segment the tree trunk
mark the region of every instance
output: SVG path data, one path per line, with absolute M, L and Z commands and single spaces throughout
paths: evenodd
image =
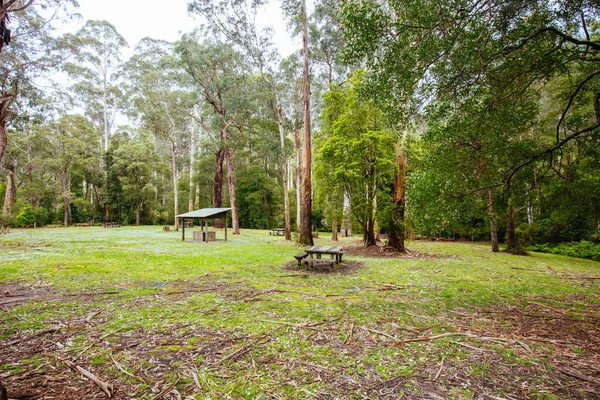
M 405 242 L 405 231 L 404 227 L 405 211 L 405 187 L 406 165 L 406 158 L 403 152 L 403 148 L 404 136 L 397 144 L 396 151 L 396 162 L 397 168 L 394 179 L 393 192 L 393 205 L 390 213 L 390 217 L 388 237 L 388 245 L 399 252 L 406 253 Z
M 0 381 L 0 400 L 8 400 L 7 393 L 5 386 Z
M 231 154 L 231 150 L 227 149 L 226 151 L 227 171 L 228 177 L 227 177 L 229 192 L 230 200 L 232 211 L 232 234 L 240 234 L 239 227 L 238 215 L 237 200 L 235 190 L 236 181 L 235 174 L 235 167 L 233 164 Z
M 312 199 L 311 176 L 311 160 L 312 156 L 311 151 L 310 102 L 310 84 L 308 54 L 308 36 L 306 6 L 306 1 L 302 0 L 301 14 L 303 37 L 302 36 L 304 59 L 303 84 L 304 128 L 303 167 L 302 198 L 301 221 L 301 228 L 299 242 L 303 245 L 313 245 L 312 230 Z
M 282 176 L 284 196 L 284 210 L 285 232 L 285 236 L 286 240 L 291 240 L 290 206 L 289 201 L 288 179 L 287 162 L 285 154 L 285 139 L 284 122 L 281 107 L 278 107 L 277 112 L 279 132 L 280 134 L 281 154 L 282 166 Z
M 192 126 L 191 136 L 190 155 L 189 179 L 188 203 L 188 211 L 193 211 L 194 200 L 193 193 L 194 186 L 193 179 L 194 164 L 195 148 L 195 130 Z
M 302 180 L 302 161 L 301 152 L 302 154 L 301 141 L 300 130 L 296 130 L 295 133 L 296 157 L 296 221 L 296 231 L 300 233 L 301 225 L 301 202 Z
M 179 226 L 179 218 L 177 218 L 179 208 L 178 201 L 177 173 L 176 164 L 176 157 L 175 144 L 174 139 L 170 136 L 171 146 L 171 155 L 172 173 L 172 177 L 174 197 L 174 230 L 178 232 Z
M 139 199 L 136 203 L 136 226 L 138 226 L 140 225 L 140 221 L 141 205 Z
M 5 99 L 5 100 L 0 101 L 0 169 L 4 164 L 4 159 L 5 153 L 7 146 L 6 121 L 8 114 L 9 100 Z
M 364 245 L 365 247 L 374 246 L 376 245 L 375 229 L 374 224 L 374 220 L 370 219 L 364 224 L 363 225 L 363 237 Z
M 491 187 L 488 191 L 488 212 L 490 220 L 491 242 L 492 252 L 498 252 L 499 248 L 497 228 L 497 224 L 496 217 L 494 211 L 494 200 L 493 195 Z
M 14 160 L 9 164 L 8 169 L 7 184 L 6 189 L 3 207 L 2 214 L 3 219 L 11 215 L 12 210 L 12 206 L 15 200 L 16 194 L 16 187 L 14 179 L 15 172 L 17 165 L 17 160 Z
M 216 162 L 214 184 L 214 208 L 222 208 L 222 194 L 223 172 L 223 166 L 225 155 L 225 150 L 221 148 L 216 154 Z M 215 228 L 223 228 L 223 224 L 222 219 L 215 219 L 214 224 Z
M 507 251 L 516 254 L 517 250 L 516 228 L 515 221 L 515 211 L 512 205 L 511 198 L 508 201 L 508 208 L 507 212 L 508 216 L 507 227 Z
M 351 206 L 350 199 L 347 193 L 344 193 L 343 215 L 342 222 L 342 237 L 352 237 L 352 219 Z
M 334 218 L 332 222 L 332 241 L 338 241 L 338 236 L 337 227 L 338 223 L 337 218 Z
M 107 77 L 105 72 L 104 76 L 103 95 L 103 108 L 104 140 L 104 152 L 108 152 L 110 134 L 108 124 L 108 110 L 107 87 Z
M 62 194 L 63 198 L 64 218 L 63 223 L 64 221 L 64 226 L 68 226 L 71 219 L 70 210 L 70 193 L 68 179 L 68 167 L 69 166 L 65 165 L 62 172 L 61 183 Z

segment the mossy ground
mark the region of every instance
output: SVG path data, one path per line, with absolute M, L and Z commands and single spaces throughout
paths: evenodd
M 488 244 L 412 242 L 407 247 L 421 255 L 402 258 L 345 257 L 362 267 L 331 272 L 289 271 L 289 264 L 303 248 L 262 231 L 244 230 L 228 242 L 204 244 L 181 241 L 179 232 L 164 232 L 158 227 L 125 227 L 114 229 L 83 227 L 13 231 L 0 237 L 0 376 L 12 397 L 41 394 L 57 398 L 104 397 L 100 388 L 68 367 L 66 361 L 81 366 L 114 387 L 114 398 L 154 399 L 163 392 L 161 398 L 282 398 L 431 398 L 454 399 L 489 398 L 596 398 L 600 390 L 599 321 L 600 263 L 546 254 L 519 256 L 490 252 Z M 343 246 L 357 246 L 356 237 L 341 240 Z M 330 240 L 319 238 L 317 244 L 330 244 Z

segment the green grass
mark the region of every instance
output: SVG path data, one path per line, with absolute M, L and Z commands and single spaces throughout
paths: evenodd
M 135 393 L 138 398 L 153 398 L 157 393 L 150 390 L 174 384 L 182 394 L 202 398 L 311 398 L 318 395 L 342 398 L 359 398 L 392 393 L 426 397 L 428 390 L 459 400 L 483 393 L 501 398 L 503 393 L 518 393 L 518 384 L 498 382 L 497 362 L 519 371 L 537 371 L 555 349 L 550 345 L 528 342 L 529 351 L 517 344 L 491 343 L 470 338 L 454 337 L 396 345 L 390 337 L 400 339 L 460 331 L 509 336 L 519 328 L 519 321 L 473 317 L 478 312 L 516 307 L 523 309 L 535 303 L 562 310 L 575 321 L 584 321 L 599 301 L 597 284 L 580 276 L 600 275 L 599 262 L 546 254 L 519 256 L 491 252 L 486 244 L 411 242 L 408 247 L 427 256 L 406 259 L 345 257 L 365 264 L 353 272 L 309 273 L 309 277 L 289 276 L 304 273 L 283 268 L 302 248 L 264 231 L 244 230 L 228 242 L 202 244 L 180 241 L 180 233 L 163 231 L 158 227 L 123 227 L 119 229 L 79 228 L 17 230 L 0 237 L 0 283 L 17 283 L 47 292 L 42 297 L 0 311 L 0 340 L 9 341 L 51 327 L 61 327 L 55 338 L 63 347 L 53 348 L 59 360 L 68 360 L 83 352 L 78 362 L 128 393 Z M 58 361 L 46 352 L 21 359 L 3 360 L 0 370 L 16 372 Z M 111 356 L 137 375 L 145 376 L 149 386 L 117 370 Z M 487 348 L 490 359 L 475 360 L 479 353 L 456 342 Z M 581 342 L 569 352 L 581 358 L 590 353 Z M 460 384 L 443 371 L 451 367 L 466 379 Z M 389 283 L 409 285 L 399 290 L 376 290 Z M 529 390 L 538 397 L 547 395 L 532 381 Z M 341 245 L 356 245 L 357 238 L 344 238 Z M 448 366 L 434 379 L 442 358 Z M 323 237 L 315 244 L 330 244 Z

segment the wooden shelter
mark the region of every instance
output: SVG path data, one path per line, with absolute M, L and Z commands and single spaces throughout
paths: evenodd
M 227 241 L 227 214 L 232 208 L 205 208 L 203 209 L 196 210 L 186 213 L 177 215 L 176 218 L 182 219 L 199 219 L 203 234 L 202 235 L 203 241 L 207 241 L 209 236 L 208 227 L 208 219 L 224 219 L 224 229 L 225 241 Z M 182 241 L 185 241 L 185 221 L 182 221 Z

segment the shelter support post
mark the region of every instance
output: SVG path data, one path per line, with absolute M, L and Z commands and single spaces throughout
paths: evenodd
M 228 221 L 227 217 L 227 213 L 225 213 L 224 230 L 224 236 L 226 242 L 227 240 L 227 221 Z
M 182 241 L 185 241 L 185 221 L 182 220 L 183 223 L 181 224 L 182 226 Z

